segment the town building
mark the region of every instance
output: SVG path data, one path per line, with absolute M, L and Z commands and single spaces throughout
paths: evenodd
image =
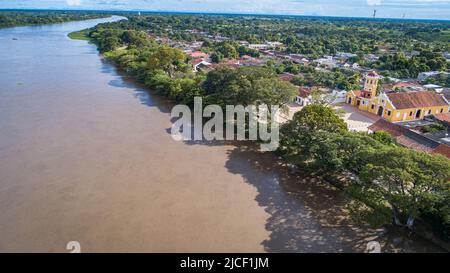
M 252 49 L 261 50 L 268 49 L 270 46 L 266 44 L 249 44 L 248 47 Z
M 285 72 L 279 75 L 278 76 L 279 79 L 281 80 L 290 82 L 291 81 L 295 78 L 295 75 L 287 72 Z
M 194 59 L 205 59 L 209 58 L 209 55 L 206 53 L 199 51 L 195 51 L 190 54 L 190 57 Z
M 387 89 L 398 92 L 399 91 L 403 92 L 418 91 L 425 91 L 425 88 L 421 85 L 415 82 L 401 81 L 394 84 L 389 88 Z
M 450 52 L 444 52 L 443 55 L 449 62 L 450 60 Z
M 312 91 L 311 88 L 301 87 L 299 88 L 299 92 L 295 99 L 295 103 L 301 106 L 305 106 L 311 104 L 312 100 L 312 96 L 311 95 Z
M 441 75 L 450 75 L 450 73 L 449 72 L 439 71 L 432 71 L 428 72 L 423 72 L 419 73 L 417 78 L 419 82 L 420 81 L 424 81 L 431 77 L 435 77 Z
M 325 68 L 331 69 L 335 68 L 338 66 L 338 62 L 331 56 L 324 56 L 323 58 L 315 59 L 313 62 L 317 63 L 320 66 L 327 67 Z
M 357 57 L 357 54 L 344 52 L 339 52 L 338 53 L 337 52 L 335 56 L 337 59 L 346 60 L 352 58 Z
M 366 111 L 380 116 L 389 121 L 394 122 L 417 120 L 423 119 L 426 116 L 441 113 L 445 113 L 450 111 L 450 102 L 442 95 L 432 91 L 408 92 L 397 92 L 389 91 L 385 92 L 381 91 L 377 96 L 378 83 L 381 77 L 375 72 L 371 72 L 366 75 L 363 90 L 353 90 L 348 92 L 346 98 L 346 102 L 354 106 L 363 111 Z
M 212 68 L 212 64 L 202 59 L 196 59 L 190 62 L 193 68 L 194 72 L 198 72 L 202 70 L 208 70 Z
M 369 127 L 369 133 L 378 132 L 383 131 L 388 133 L 395 139 L 397 143 L 405 147 L 418 151 L 433 154 L 439 154 L 450 158 L 450 146 L 444 143 L 439 142 L 398 124 L 392 123 L 383 119 L 379 119 L 379 120 L 370 126 Z

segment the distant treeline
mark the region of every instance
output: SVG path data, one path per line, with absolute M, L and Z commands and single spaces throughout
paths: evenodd
M 0 28 L 19 26 L 30 25 L 50 24 L 57 23 L 61 23 L 71 21 L 75 21 L 100 18 L 108 16 L 106 13 L 92 12 L 61 11 L 0 11 Z
M 279 50 L 289 53 L 301 54 L 313 59 L 328 55 L 333 55 L 339 52 L 347 52 L 358 54 L 351 61 L 369 67 L 382 70 L 383 75 L 402 78 L 417 77 L 418 73 L 433 70 L 448 70 L 448 65 L 442 53 L 450 51 L 450 22 L 442 21 L 386 20 L 331 18 L 324 17 L 254 16 L 233 16 L 197 14 L 155 14 L 139 16 L 128 14 L 128 21 L 122 21 L 109 25 L 110 28 L 139 30 L 152 33 L 159 36 L 181 41 L 205 41 L 204 50 L 213 53 L 212 56 L 219 61 L 221 57 L 236 57 L 240 53 L 235 41 L 247 41 L 251 43 L 263 43 L 267 41 L 276 41 L 281 42 L 285 45 Z M 229 38 L 228 42 L 214 43 L 210 36 L 219 36 Z M 377 54 L 381 59 L 369 61 L 364 58 L 364 54 Z M 251 52 L 245 54 L 256 55 Z

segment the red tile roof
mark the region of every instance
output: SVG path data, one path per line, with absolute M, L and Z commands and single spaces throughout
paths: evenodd
M 193 65 L 196 65 L 204 61 L 201 59 L 194 59 L 196 60 L 192 60 L 190 63 Z
M 409 82 L 399 82 L 395 84 L 392 87 L 392 89 L 398 88 L 413 87 L 419 87 L 421 86 L 415 83 Z
M 294 75 L 293 74 L 285 73 L 280 75 L 277 77 L 281 80 L 286 81 L 291 81 L 294 77 Z
M 431 91 L 426 91 L 422 92 L 411 92 L 389 93 L 385 93 L 396 109 L 401 109 L 418 108 L 440 106 L 450 106 L 445 100 L 442 95 Z
M 438 113 L 440 114 L 435 114 L 434 117 L 438 120 L 445 122 L 450 123 L 450 113 Z
M 310 88 L 306 88 L 300 87 L 299 90 L 299 97 L 306 98 L 310 95 L 312 90 Z
M 368 76 L 373 77 L 378 77 L 379 75 L 375 72 L 371 72 L 367 74 Z
M 430 147 L 422 144 L 412 139 L 407 136 L 403 135 L 402 135 L 395 138 L 398 143 L 404 146 L 414 150 L 422 152 L 431 153 L 433 152 L 433 148 Z
M 435 153 L 443 155 L 450 158 L 450 146 L 443 144 L 439 144 L 434 141 L 430 139 L 428 140 L 424 137 L 417 134 L 399 125 L 390 122 L 383 119 L 380 119 L 376 122 L 367 128 L 375 132 L 382 131 L 386 132 L 393 136 L 396 141 L 400 144 L 406 147 L 419 151 L 429 153 Z
M 444 144 L 440 144 L 432 153 L 440 154 L 445 156 L 450 159 L 450 146 Z
M 206 53 L 200 51 L 197 51 L 193 52 L 189 55 L 193 58 L 207 58 L 209 55 Z
M 395 124 L 383 119 L 380 119 L 368 127 L 368 129 L 375 132 L 380 131 L 384 131 L 390 134 L 394 137 L 402 136 L 405 132 L 406 134 L 407 129 L 399 125 Z

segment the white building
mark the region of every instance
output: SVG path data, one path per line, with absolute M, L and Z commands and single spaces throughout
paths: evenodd
M 429 77 L 433 77 L 437 76 L 441 74 L 448 75 L 450 75 L 450 73 L 441 71 L 431 71 L 429 72 L 423 72 L 419 73 L 418 77 L 418 81 L 423 81 L 429 78 Z
M 268 49 L 269 47 L 269 45 L 265 44 L 249 44 L 248 46 L 249 48 L 258 50 L 263 49 Z
M 268 42 L 266 43 L 269 47 L 274 48 L 282 47 L 283 45 L 283 43 L 279 42 Z
M 436 92 L 441 93 L 443 91 L 443 87 L 442 87 L 438 85 L 432 84 L 428 84 L 423 86 L 426 87 L 424 88 L 435 91 Z
M 305 106 L 311 104 L 312 99 L 311 92 L 312 90 L 309 88 L 299 88 L 299 92 L 295 99 L 295 103 L 301 106 Z
M 450 52 L 444 52 L 443 54 L 445 58 L 449 61 L 450 61 Z
M 334 60 L 332 56 L 325 56 L 322 58 L 320 58 L 313 61 L 314 62 L 320 65 L 320 66 L 324 66 L 330 69 L 334 68 L 338 66 L 338 62 L 335 60 Z
M 348 59 L 354 57 L 358 56 L 357 55 L 352 53 L 343 52 L 339 52 L 336 54 L 336 58 L 343 59 Z

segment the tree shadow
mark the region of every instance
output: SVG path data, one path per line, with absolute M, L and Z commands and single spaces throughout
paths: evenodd
M 416 237 L 408 235 L 404 230 L 394 228 L 374 229 L 356 226 L 351 223 L 345 210 L 345 200 L 343 193 L 320 179 L 306 175 L 291 173 L 281 160 L 272 153 L 259 151 L 259 144 L 247 141 L 208 141 L 204 139 L 196 141 L 185 141 L 185 145 L 231 146 L 225 166 L 230 173 L 237 174 L 243 177 L 245 182 L 255 187 L 258 193 L 255 199 L 258 203 L 269 215 L 265 228 L 271 235 L 261 243 L 267 252 L 365 252 L 367 243 L 374 240 L 380 243 L 383 252 L 441 252 L 441 249 L 428 242 Z M 157 107 L 162 113 L 169 113 L 174 103 L 155 94 L 133 79 L 103 60 L 102 72 L 111 74 L 116 78 L 108 83 L 112 86 L 131 89 L 142 104 L 151 107 Z M 166 133 L 171 134 L 171 128 L 167 128 Z
M 408 234 L 404 230 L 395 228 L 383 229 L 373 229 L 366 227 L 359 227 L 351 223 L 349 216 L 345 208 L 345 197 L 343 193 L 326 182 L 314 177 L 303 174 L 291 174 L 282 161 L 272 153 L 262 153 L 253 145 L 238 145 L 230 154 L 226 166 L 230 172 L 242 175 L 246 182 L 254 186 L 259 190 L 256 200 L 271 215 L 266 225 L 267 230 L 271 232 L 270 238 L 263 242 L 265 249 L 270 252 L 364 252 L 368 242 L 376 240 L 381 244 L 383 251 L 390 252 L 441 251 L 436 246 Z
M 187 141 L 186 145 L 204 145 L 213 146 L 226 144 L 235 146 L 228 154 L 228 158 L 225 166 L 231 173 L 241 175 L 247 183 L 255 187 L 258 193 L 255 199 L 258 203 L 269 215 L 266 225 L 266 230 L 270 232 L 270 236 L 261 243 L 267 252 L 365 252 L 368 242 L 375 241 L 380 243 L 383 252 L 442 252 L 440 248 L 427 241 L 409 234 L 404 229 L 394 228 L 373 229 L 368 227 L 358 227 L 351 222 L 345 207 L 345 197 L 343 193 L 326 182 L 314 177 L 303 174 L 293 174 L 277 156 L 270 152 L 259 152 L 259 144 L 248 142 L 226 141 L 222 142 L 206 141 Z
M 156 107 L 163 113 L 170 113 L 172 108 L 174 104 L 169 100 L 155 94 L 146 87 L 141 83 L 130 76 L 126 75 L 126 73 L 120 69 L 116 67 L 102 57 L 101 62 L 101 72 L 103 73 L 112 75 L 115 78 L 107 83 L 111 86 L 119 88 L 125 88 L 132 91 L 135 98 L 139 99 L 140 103 L 147 106 L 152 107 Z

